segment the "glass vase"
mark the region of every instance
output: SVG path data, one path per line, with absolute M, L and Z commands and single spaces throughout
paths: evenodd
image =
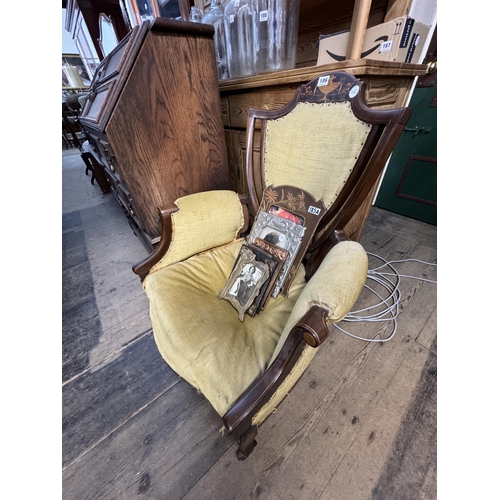
M 300 0 L 258 0 L 258 12 L 257 16 L 258 36 L 256 67 L 256 72 L 277 71 L 295 68 L 296 60 L 299 18 L 300 8 Z
M 226 41 L 224 27 L 224 11 L 220 0 L 212 0 L 208 12 L 202 17 L 202 23 L 214 25 L 214 38 L 215 54 L 219 80 L 227 79 L 229 77 L 227 59 Z
M 224 9 L 224 23 L 227 53 L 228 70 L 230 78 L 236 78 L 254 75 L 256 71 L 256 59 L 258 47 L 257 16 L 257 0 L 230 0 L 226 5 Z

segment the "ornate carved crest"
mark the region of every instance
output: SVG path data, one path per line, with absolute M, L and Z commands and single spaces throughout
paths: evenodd
M 341 76 L 337 74 L 329 73 L 320 76 L 301 87 L 300 99 L 301 101 L 318 103 L 323 102 L 339 102 L 349 100 L 358 93 L 361 83 L 353 76 L 348 73 L 346 73 Z

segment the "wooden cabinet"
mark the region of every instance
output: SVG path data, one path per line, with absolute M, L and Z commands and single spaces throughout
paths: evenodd
M 213 28 L 207 25 L 179 22 L 157 18 L 135 27 L 99 65 L 80 119 L 96 157 L 102 166 L 112 191 L 148 247 L 153 248 L 161 233 L 157 208 L 171 203 L 182 196 L 206 190 L 231 188 L 225 144 L 213 43 Z

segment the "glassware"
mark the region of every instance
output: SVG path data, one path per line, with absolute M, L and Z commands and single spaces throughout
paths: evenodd
M 220 0 L 211 0 L 211 4 L 207 13 L 202 17 L 202 22 L 206 24 L 210 24 L 214 26 L 214 38 L 215 54 L 219 80 L 227 79 L 229 77 L 227 59 L 226 41 L 224 27 L 224 11 Z
M 235 78 L 249 76 L 255 74 L 256 70 L 256 57 L 258 49 L 257 14 L 257 0 L 230 0 L 226 5 L 224 9 L 224 23 L 227 51 L 227 58 L 229 74 L 229 78 Z
M 300 0 L 258 0 L 258 16 L 257 16 L 259 36 L 257 58 L 257 72 L 272 71 L 291 69 L 295 67 L 296 59 Z
M 195 6 L 192 6 L 190 10 L 190 21 L 192 22 L 196 22 L 200 23 L 202 22 L 203 12 L 201 9 Z

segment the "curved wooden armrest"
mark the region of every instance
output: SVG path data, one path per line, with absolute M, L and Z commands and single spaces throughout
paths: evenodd
M 132 267 L 133 272 L 140 276 L 142 282 L 153 267 L 162 259 L 169 249 L 172 239 L 172 224 L 171 215 L 180 209 L 174 204 L 165 207 L 157 208 L 161 222 L 161 235 L 160 240 L 157 246 L 151 254 L 143 260 Z M 248 204 L 252 203 L 248 194 L 240 194 L 238 195 L 243 211 L 244 221 L 242 226 L 238 233 L 238 238 L 248 229 L 249 223 L 249 219 Z
M 152 253 L 146 258 L 132 267 L 134 273 L 140 276 L 142 282 L 145 278 L 153 266 L 159 262 L 166 253 L 170 245 L 172 237 L 172 228 L 171 215 L 180 209 L 175 205 L 161 208 L 156 208 L 160 216 L 162 231 L 159 243 Z
M 351 240 L 349 238 L 343 229 L 341 230 L 334 230 L 330 236 L 329 238 L 330 240 L 333 244 L 333 246 L 338 243 L 343 241 L 347 241 Z
M 238 400 L 233 406 L 222 418 L 224 424 L 229 433 L 236 437 L 243 436 L 251 426 L 252 418 L 268 401 L 291 371 L 307 343 L 317 348 L 328 336 L 328 328 L 326 321 L 328 314 L 327 310 L 318 306 L 313 306 L 294 327 L 291 331 L 278 356 L 262 375 Z
M 292 330 L 292 334 L 297 329 L 306 343 L 312 347 L 316 348 L 324 342 L 328 336 L 329 332 L 328 326 L 326 321 L 328 314 L 327 310 L 318 306 L 313 306 L 296 325 Z

